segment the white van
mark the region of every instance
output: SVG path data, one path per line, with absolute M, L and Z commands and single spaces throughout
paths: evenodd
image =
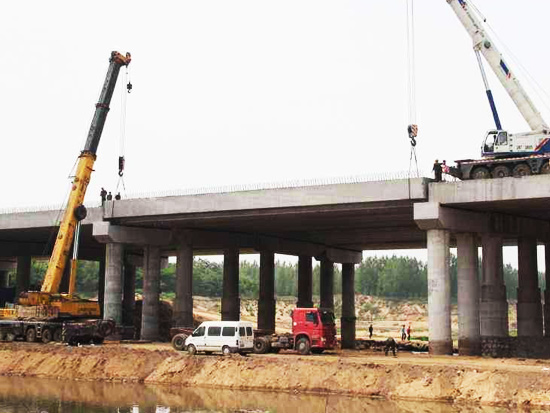
M 253 325 L 251 322 L 239 321 L 208 321 L 203 323 L 184 341 L 188 352 L 192 355 L 199 351 L 203 351 L 208 354 L 215 352 L 221 352 L 225 355 L 232 353 L 244 353 L 253 351 L 254 342 Z

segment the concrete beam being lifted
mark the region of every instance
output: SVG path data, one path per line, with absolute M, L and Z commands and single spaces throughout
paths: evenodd
M 96 240 L 103 243 L 121 243 L 139 245 L 150 245 L 171 248 L 179 242 L 184 240 L 192 245 L 194 249 L 205 250 L 221 250 L 231 247 L 248 250 L 261 251 L 271 251 L 277 253 L 292 255 L 303 255 L 312 256 L 318 259 L 326 259 L 339 263 L 360 263 L 362 258 L 362 251 L 338 248 L 325 245 L 295 240 L 283 239 L 275 237 L 242 233 L 236 233 L 196 230 L 182 230 L 176 233 L 169 230 L 136 228 L 112 225 L 108 222 L 94 223 L 93 235 Z
M 517 237 L 522 236 L 533 237 L 541 240 L 545 240 L 549 238 L 550 224 L 548 221 L 531 218 L 514 216 L 497 213 L 470 211 L 445 207 L 438 203 L 434 202 L 427 203 L 418 203 L 414 204 L 414 218 L 419 228 L 424 230 L 437 229 L 445 229 L 454 232 L 488 233 L 501 235 L 505 237 Z

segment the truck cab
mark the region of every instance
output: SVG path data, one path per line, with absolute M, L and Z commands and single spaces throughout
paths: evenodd
M 336 336 L 335 317 L 333 311 L 329 309 L 317 308 L 296 308 L 291 312 L 292 322 L 292 331 L 294 338 L 295 348 L 301 353 L 308 353 L 310 350 L 315 353 L 320 353 L 326 349 L 332 349 L 336 347 Z

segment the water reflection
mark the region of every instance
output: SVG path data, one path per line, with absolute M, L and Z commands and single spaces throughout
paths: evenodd
M 441 403 L 411 402 L 400 402 L 329 395 L 311 395 L 268 392 L 150 386 L 131 384 L 120 384 L 89 382 L 70 382 L 40 379 L 1 377 L 0 382 L 0 413 L 104 413 L 108 412 L 131 413 L 172 413 L 195 412 L 243 412 L 311 413 L 362 412 L 391 413 L 397 412 L 412 413 L 505 413 L 514 411 L 533 412 L 543 410 L 532 410 L 483 407 L 472 405 L 453 405 Z

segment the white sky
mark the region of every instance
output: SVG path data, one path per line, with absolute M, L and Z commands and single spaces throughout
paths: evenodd
M 126 189 L 130 193 L 197 187 L 382 173 L 408 170 L 410 150 L 407 135 L 406 0 L 269 0 L 160 1 L 152 2 L 112 1 L 53 1 L 2 2 L 0 6 L 0 96 L 2 155 L 0 166 L 2 193 L 0 207 L 61 204 L 68 186 L 67 177 L 84 142 L 107 67 L 110 50 L 131 51 L 133 58 L 130 70 L 134 90 L 128 97 L 126 128 Z M 430 171 L 434 158 L 450 160 L 477 157 L 484 133 L 494 125 L 469 37 L 445 0 L 415 0 L 417 95 L 417 122 L 421 130 L 417 148 L 420 170 Z M 546 91 L 550 91 L 550 54 L 546 52 L 547 19 L 550 14 L 550 2 L 538 0 L 479 0 L 475 2 L 503 41 Z M 98 158 L 86 200 L 98 201 L 101 185 L 114 192 L 117 182 L 117 158 L 119 154 L 121 84 L 116 90 L 98 152 Z M 492 73 L 490 78 L 504 128 L 517 132 L 528 128 Z M 531 96 L 547 119 L 550 112 L 535 95 Z M 527 87 L 527 80 L 513 62 L 509 64 Z

